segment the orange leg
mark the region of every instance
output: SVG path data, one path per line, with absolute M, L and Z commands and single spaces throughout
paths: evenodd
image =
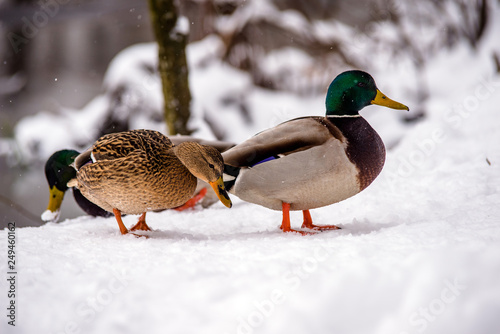
M 194 196 L 183 205 L 176 208 L 174 209 L 178 211 L 183 211 L 187 209 L 192 208 L 200 201 L 203 199 L 207 192 L 207 188 L 202 188 L 198 194 Z
M 128 233 L 128 231 L 123 222 L 121 218 L 121 213 L 118 209 L 114 208 L 113 207 L 113 212 L 117 221 L 117 222 L 119 226 L 120 231 L 122 235 Z
M 299 233 L 302 235 L 306 235 L 315 234 L 312 232 L 307 232 L 291 229 L 290 222 L 290 213 L 289 215 L 290 208 L 290 204 L 285 202 L 282 202 L 283 221 L 282 222 L 281 228 L 283 232 L 292 232 Z
M 147 225 L 145 220 L 146 212 L 144 212 L 140 217 L 136 225 L 135 225 L 129 230 L 133 231 L 140 230 L 147 231 L 151 231 L 151 230 L 148 225 Z
M 304 221 L 302 225 L 302 228 L 307 228 L 320 231 L 323 230 L 327 230 L 340 229 L 340 227 L 333 225 L 328 225 L 320 226 L 313 224 L 311 216 L 309 210 L 303 210 L 303 213 Z

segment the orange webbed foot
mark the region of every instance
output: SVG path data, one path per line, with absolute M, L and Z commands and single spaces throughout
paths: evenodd
M 137 237 L 143 237 L 147 238 L 149 237 L 145 235 L 141 235 L 133 233 L 129 233 L 129 232 L 123 223 L 122 219 L 121 218 L 121 211 L 115 208 L 113 208 L 113 212 L 118 223 L 121 234 L 123 235 L 127 234 L 131 234 Z M 133 231 L 137 229 L 146 230 L 150 230 L 150 229 L 145 222 L 145 212 L 139 219 L 138 223 L 133 227 L 132 226 L 131 231 Z
M 297 233 L 303 235 L 313 235 L 317 234 L 317 232 L 307 231 L 302 231 L 289 228 L 290 229 L 284 230 L 281 226 L 280 229 L 282 229 L 283 232 L 287 233 L 291 232 L 293 233 Z
M 199 193 L 194 196 L 183 205 L 173 209 L 179 211 L 183 211 L 190 208 L 194 208 L 195 205 L 204 198 L 207 192 L 207 188 L 202 188 Z
M 292 232 L 297 233 L 303 235 L 310 235 L 317 234 L 314 232 L 310 232 L 295 230 L 290 227 L 290 214 L 289 216 L 290 204 L 283 201 L 282 205 L 283 219 L 282 224 L 280 227 L 281 230 L 286 233 Z
M 340 227 L 333 225 L 317 225 L 313 224 L 311 216 L 309 210 L 303 210 L 304 221 L 302 225 L 302 228 L 306 228 L 318 231 L 328 230 L 332 230 L 341 229 Z
M 141 216 L 136 224 L 131 229 L 130 227 L 130 231 L 134 231 L 138 230 L 145 231 L 151 231 L 151 230 L 148 225 L 147 225 L 145 220 L 146 212 L 144 212 Z M 139 237 L 150 238 L 146 235 L 138 234 L 134 233 L 130 233 L 137 237 Z
M 130 231 L 142 230 L 143 231 L 151 231 L 151 230 L 145 221 L 145 217 L 146 213 L 143 213 L 136 224 L 132 227 L 131 226 Z

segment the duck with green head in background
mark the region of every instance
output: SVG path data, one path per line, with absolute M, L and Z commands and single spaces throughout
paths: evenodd
M 283 214 L 281 229 L 285 232 L 309 233 L 292 229 L 290 225 L 289 210 L 303 210 L 303 220 L 302 227 L 315 230 L 338 229 L 335 225 L 318 226 L 313 223 L 309 210 L 333 204 L 355 195 L 367 187 L 380 173 L 385 161 L 385 147 L 379 135 L 358 112 L 365 107 L 374 104 L 401 110 L 410 110 L 407 106 L 392 100 L 380 92 L 371 76 L 366 72 L 354 70 L 341 73 L 330 84 L 326 98 L 326 113 L 325 117 L 315 116 L 298 118 L 282 123 L 277 126 L 259 133 L 253 137 L 223 153 L 226 177 L 226 189 L 243 200 L 275 210 L 281 210 Z
M 76 170 L 71 165 L 80 153 L 75 150 L 60 150 L 50 156 L 45 165 L 45 175 L 49 186 L 50 194 L 48 206 L 46 210 L 41 216 L 42 220 L 46 222 L 57 222 L 59 219 L 61 206 L 66 192 L 69 189 L 67 183 L 72 179 L 76 177 Z M 102 209 L 85 198 L 78 189 L 73 188 L 73 193 L 76 203 L 88 214 L 93 216 L 110 217 L 112 214 Z

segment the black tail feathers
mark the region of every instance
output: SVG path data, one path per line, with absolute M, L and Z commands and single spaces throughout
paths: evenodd
M 225 164 L 224 167 L 224 173 L 223 177 L 224 181 L 224 186 L 226 190 L 226 191 L 230 191 L 231 189 L 234 185 L 239 174 L 240 170 L 240 168 L 231 166 Z

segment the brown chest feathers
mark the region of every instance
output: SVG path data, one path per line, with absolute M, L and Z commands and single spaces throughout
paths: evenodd
M 381 171 L 385 162 L 385 158 L 386 154 L 385 147 L 380 137 L 364 118 L 360 117 L 347 117 L 343 118 L 333 117 L 328 117 L 328 120 L 338 128 L 347 140 L 348 145 L 346 151 L 348 158 L 359 170 L 358 179 L 361 191 L 371 184 Z

